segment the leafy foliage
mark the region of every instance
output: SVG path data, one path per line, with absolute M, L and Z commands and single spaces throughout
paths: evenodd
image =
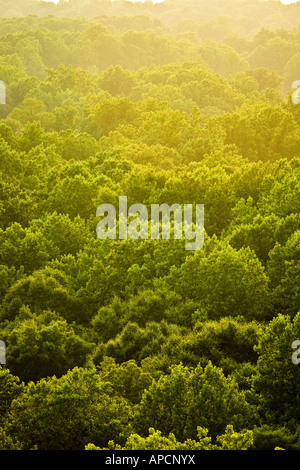
M 6 83 L 6 104 L 0 104 L 0 339 L 6 343 L 6 364 L 0 367 L 0 448 L 7 450 L 94 450 L 183 449 L 188 450 L 299 449 L 299 366 L 291 361 L 293 342 L 299 339 L 300 153 L 300 107 L 292 101 L 292 82 L 299 79 L 300 34 L 298 5 L 248 0 L 189 0 L 159 4 L 103 0 L 47 2 L 0 0 L 0 79 Z M 186 250 L 185 239 L 97 239 L 98 205 L 110 203 L 118 210 L 120 195 L 127 195 L 128 205 L 143 203 L 149 211 L 151 204 L 205 204 L 205 238 L 202 250 Z

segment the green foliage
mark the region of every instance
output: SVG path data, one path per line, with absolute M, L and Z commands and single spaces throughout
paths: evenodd
M 258 352 L 259 356 L 257 364 L 257 373 L 254 379 L 254 386 L 259 395 L 262 413 L 268 416 L 269 422 L 278 424 L 282 426 L 286 425 L 293 430 L 297 427 L 299 419 L 298 392 L 299 386 L 299 370 L 296 365 L 292 361 L 292 344 L 299 336 L 299 325 L 300 313 L 298 313 L 293 320 L 287 315 L 280 314 L 271 321 L 261 334 L 256 348 Z
M 107 343 L 100 342 L 97 347 L 92 356 L 93 363 L 98 364 L 103 360 L 104 356 L 112 356 L 119 362 L 123 362 L 130 359 L 133 359 L 139 362 L 147 357 L 159 352 L 162 344 L 165 343 L 170 335 L 175 334 L 180 331 L 180 327 L 176 325 L 170 325 L 163 321 L 159 323 L 155 322 L 150 322 L 143 328 L 140 327 L 135 323 L 128 322 L 122 330 L 114 339 L 110 339 Z
M 10 322 L 6 328 L 1 329 L 1 335 L 5 342 L 8 348 L 8 352 L 6 356 L 6 362 L 11 371 L 22 380 L 26 382 L 32 380 L 36 381 L 44 377 L 50 376 L 54 375 L 58 377 L 66 373 L 76 365 L 81 366 L 85 364 L 86 356 L 94 349 L 95 345 L 86 341 L 74 332 L 74 328 L 57 315 L 50 312 L 49 311 L 39 315 L 32 314 L 29 309 L 23 307 L 14 322 Z
M 222 367 L 224 373 L 228 374 L 236 370 L 239 364 L 246 363 L 256 364 L 257 358 L 257 354 L 253 349 L 258 343 L 258 336 L 260 328 L 260 324 L 253 322 L 240 322 L 233 319 L 224 317 L 219 321 L 198 321 L 191 332 L 179 335 L 172 335 L 161 348 L 161 355 L 165 363 L 180 363 L 192 367 L 196 367 L 198 363 L 205 365 L 210 361 L 215 365 Z M 195 315 L 199 315 L 197 310 Z
M 1 365 L 0 374 L 0 394 L 1 398 L 0 417 L 0 421 L 2 424 L 6 414 L 9 410 L 12 402 L 24 389 L 24 384 L 20 382 L 19 378 L 10 373 L 10 369 L 5 369 Z
M 273 450 L 277 447 L 286 450 L 295 450 L 299 448 L 299 430 L 297 429 L 295 433 L 292 432 L 286 427 L 271 426 L 265 425 L 260 427 L 254 428 L 253 433 L 253 445 L 250 449 L 259 450 Z
M 231 422 L 238 431 L 254 424 L 255 420 L 255 411 L 246 400 L 243 392 L 238 390 L 238 386 L 232 378 L 227 378 L 223 375 L 222 370 L 209 363 L 204 369 L 199 365 L 191 370 L 181 365 L 172 366 L 170 373 L 161 377 L 152 383 L 150 387 L 144 392 L 139 408 L 135 417 L 136 427 L 142 434 L 146 433 L 150 423 L 165 433 L 174 433 L 177 439 L 196 438 L 197 434 L 197 426 L 208 428 L 210 434 L 214 439 L 219 434 L 225 431 L 226 423 Z
M 299 268 L 299 241 L 300 233 L 297 229 L 288 239 L 285 244 L 276 244 L 270 254 L 270 259 L 268 265 L 268 271 L 271 282 L 274 287 L 273 291 L 274 301 L 277 311 L 291 315 L 292 317 L 295 316 L 298 311 L 299 305 L 299 281 L 300 277 Z
M 168 281 L 173 288 L 186 298 L 191 298 L 196 301 L 200 315 L 206 314 L 209 319 L 218 319 L 224 316 L 244 316 L 249 319 L 259 318 L 266 318 L 268 314 L 268 279 L 261 264 L 257 258 L 249 249 L 243 248 L 237 251 L 228 245 L 216 243 L 212 240 L 204 249 L 188 257 L 179 269 L 172 269 Z
M 197 428 L 197 434 L 198 440 L 188 439 L 186 441 L 182 442 L 177 441 L 173 433 L 171 433 L 167 436 L 162 436 L 161 432 L 157 431 L 153 428 L 149 428 L 149 436 L 144 438 L 137 434 L 131 434 L 127 440 L 124 447 L 117 445 L 112 441 L 109 441 L 109 447 L 104 449 L 100 448 L 91 443 L 85 446 L 85 450 L 169 450 L 246 450 L 252 445 L 252 431 L 248 431 L 239 433 L 234 432 L 232 425 L 227 425 L 224 435 L 218 436 L 217 440 L 221 445 L 211 444 L 211 438 L 207 436 L 208 430 L 200 427 Z
M 151 449 L 192 450 L 299 449 L 299 366 L 291 361 L 292 342 L 299 339 L 300 107 L 291 100 L 299 68 L 300 42 L 298 6 L 254 0 L 195 1 L 152 3 L 100 0 L 47 2 L 0 0 L 0 80 L 6 83 L 6 104 L 0 104 L 0 340 L 6 343 L 6 365 L 0 368 L 0 450 Z M 169 239 L 99 240 L 96 235 L 98 205 L 112 203 L 118 215 L 120 195 L 127 195 L 128 204 L 143 203 L 149 211 L 151 204 L 204 204 L 205 236 L 202 250 L 187 251 L 184 240 Z
M 151 384 L 153 376 L 145 367 L 138 366 L 134 360 L 130 360 L 117 365 L 115 359 L 105 356 L 97 368 L 99 374 L 103 380 L 109 382 L 112 386 L 114 391 L 118 393 L 132 403 L 135 404 L 139 403 L 142 397 L 144 390 Z
M 111 387 L 109 383 L 104 381 L 97 375 L 95 370 L 86 370 L 76 367 L 60 378 L 53 377 L 41 380 L 36 383 L 30 382 L 24 391 L 12 404 L 8 419 L 4 430 L 15 439 L 19 439 L 23 450 L 29 450 L 37 446 L 42 450 L 66 450 L 70 449 L 79 450 L 91 441 L 98 442 L 103 446 L 107 445 L 108 441 L 116 437 L 122 442 L 132 413 L 132 407 L 124 398 L 111 394 Z

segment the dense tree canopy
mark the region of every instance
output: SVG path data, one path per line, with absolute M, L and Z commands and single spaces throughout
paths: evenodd
M 223 1 L 167 0 L 162 3 L 97 0 L 50 3 L 0 0 L 0 79 L 6 84 L 6 101 L 0 105 L 0 340 L 6 344 L 6 365 L 0 365 L 0 449 L 82 450 L 195 449 L 300 449 L 299 368 L 292 343 L 300 339 L 300 105 L 293 102 L 294 82 L 300 80 L 300 48 L 299 3 L 288 6 L 276 1 L 228 0 Z M 171 221 L 170 238 L 98 239 L 96 234 L 98 205 L 111 204 L 116 210 L 116 228 L 121 231 L 119 196 L 127 196 L 127 205 L 143 204 L 148 212 L 154 204 L 204 205 L 204 246 L 197 250 L 186 250 L 187 232 L 181 240 L 174 237 L 175 221 Z

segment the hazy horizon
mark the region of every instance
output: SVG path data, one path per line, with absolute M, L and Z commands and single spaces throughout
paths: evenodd
M 279 0 L 280 2 L 284 4 L 289 4 L 296 3 L 300 0 Z M 59 3 L 59 0 L 39 0 L 42 1 L 49 1 L 56 4 Z M 164 1 L 165 0 L 152 0 L 153 3 L 156 3 Z M 134 2 L 136 1 L 140 1 L 144 2 L 147 0 L 127 0 L 130 1 Z

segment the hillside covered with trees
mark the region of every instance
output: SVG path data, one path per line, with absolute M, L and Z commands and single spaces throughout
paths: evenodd
M 6 84 L 6 103 L 0 105 L 0 339 L 6 344 L 6 364 L 0 367 L 0 450 L 168 449 L 221 450 L 300 449 L 299 365 L 292 361 L 292 343 L 300 338 L 300 106 L 295 81 L 300 80 L 300 2 L 287 6 L 276 0 L 167 0 L 161 3 L 100 0 L 48 2 L 0 0 L 0 79 Z M 202 250 L 186 251 L 185 239 L 98 239 L 96 207 L 106 203 L 118 208 L 120 195 L 126 195 L 130 204 L 205 204 L 205 238 Z

